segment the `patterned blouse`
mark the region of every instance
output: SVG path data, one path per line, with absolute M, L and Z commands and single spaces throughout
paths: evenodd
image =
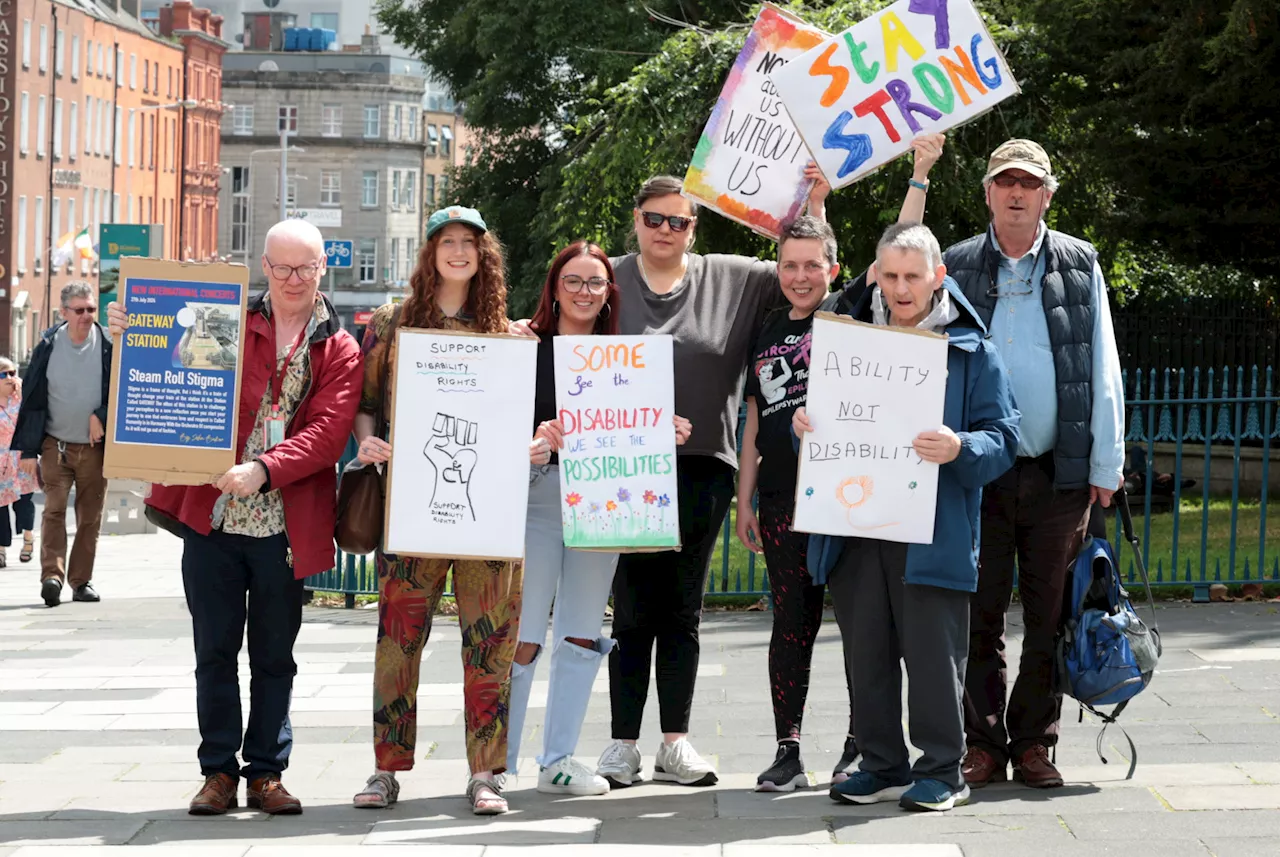
M 7 506 L 24 496 L 35 492 L 38 486 L 35 477 L 24 473 L 20 468 L 21 452 L 9 452 L 21 405 L 21 396 L 15 392 L 7 401 L 0 405 L 0 507 Z
M 222 521 L 222 532 L 258 538 L 266 538 L 286 532 L 284 508 L 280 489 L 243 498 L 229 498 Z M 303 335 L 303 343 L 297 349 L 286 368 L 284 364 L 294 343 L 283 343 L 277 354 L 277 372 L 284 371 L 281 389 L 282 414 L 287 425 L 294 415 L 306 392 L 310 382 L 309 349 L 307 345 L 318 326 L 330 318 L 325 302 L 317 300 L 315 311 Z M 272 386 L 268 383 L 256 415 L 254 427 L 247 441 L 240 464 L 252 462 L 265 451 L 265 420 L 272 415 Z M 268 296 L 266 310 L 270 316 L 270 304 Z

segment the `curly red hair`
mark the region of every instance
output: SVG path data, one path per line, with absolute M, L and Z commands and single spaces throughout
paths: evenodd
M 508 328 L 506 312 L 507 289 L 505 281 L 505 265 L 503 248 L 493 233 L 469 227 L 476 237 L 479 260 L 478 271 L 471 281 L 464 310 L 476 318 L 479 333 L 506 333 Z M 439 230 L 423 244 L 418 255 L 417 263 L 410 277 L 410 288 L 402 311 L 401 326 L 430 329 L 443 327 L 444 316 L 435 299 L 441 280 L 436 264 L 437 247 L 445 230 Z

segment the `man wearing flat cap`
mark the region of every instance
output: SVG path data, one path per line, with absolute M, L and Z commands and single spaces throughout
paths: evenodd
M 1032 140 L 1012 139 L 996 148 L 982 183 L 992 222 L 985 232 L 947 249 L 944 265 L 984 321 L 1003 360 L 1023 423 L 1015 466 L 983 489 L 979 581 L 971 603 L 970 645 L 966 684 L 966 755 L 962 773 L 972 789 L 1006 780 L 1010 761 L 1014 779 L 1036 788 L 1061 787 L 1063 780 L 1049 756 L 1057 740 L 1062 698 L 1054 683 L 1054 646 L 1062 615 L 1066 575 L 1081 546 L 1093 501 L 1107 508 L 1122 479 L 1124 410 L 1122 377 L 1104 279 L 1092 244 L 1047 228 L 1043 218 L 1058 186 L 1046 151 Z M 1024 630 L 1021 664 L 1006 708 L 1005 616 L 1014 587 L 1015 559 Z

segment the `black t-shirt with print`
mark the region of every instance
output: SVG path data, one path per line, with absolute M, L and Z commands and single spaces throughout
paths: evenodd
M 798 457 L 793 445 L 791 424 L 794 411 L 805 404 L 809 374 L 812 315 L 799 321 L 790 319 L 791 306 L 775 310 L 766 317 L 751 353 L 752 357 L 747 374 L 746 395 L 755 399 L 758 415 L 757 450 L 761 457 L 757 488 L 763 493 L 794 493 L 797 475 Z

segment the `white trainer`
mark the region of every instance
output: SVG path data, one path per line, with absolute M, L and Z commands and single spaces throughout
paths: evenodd
M 612 788 L 625 788 L 643 780 L 641 773 L 642 767 L 642 758 L 635 744 L 614 740 L 603 752 L 598 763 L 597 774 L 608 782 Z
M 561 759 L 552 765 L 541 769 L 538 778 L 537 791 L 545 794 L 582 796 L 607 794 L 610 790 L 610 783 L 570 756 Z
M 718 783 L 718 777 L 713 767 L 700 756 L 685 737 L 669 744 L 664 742 L 659 748 L 654 767 L 654 781 L 671 782 L 688 786 L 710 786 Z

